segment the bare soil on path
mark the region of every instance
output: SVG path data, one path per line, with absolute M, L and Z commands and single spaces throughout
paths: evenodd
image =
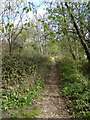
M 61 94 L 60 92 L 59 85 L 59 81 L 60 81 L 57 73 L 57 69 L 56 67 L 55 60 L 56 59 L 52 58 L 52 62 L 51 73 L 50 72 L 49 77 L 45 85 L 46 87 L 45 86 L 45 91 L 46 92 L 42 93 L 41 98 L 42 96 L 42 100 L 37 101 L 37 104 L 35 106 L 39 108 L 44 112 L 36 118 L 71 118 L 71 114 L 70 116 L 69 111 L 67 108 L 65 104 L 65 100 L 63 99 Z

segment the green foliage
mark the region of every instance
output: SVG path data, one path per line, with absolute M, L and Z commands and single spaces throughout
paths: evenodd
M 54 8 L 53 13 L 58 13 L 58 9 L 56 8 Z
M 53 15 L 49 15 L 51 16 L 48 16 L 48 20 L 49 19 L 53 18 Z
M 37 116 L 41 114 L 42 113 L 44 113 L 39 109 L 32 109 L 32 111 L 28 112 L 27 110 L 26 112 L 24 111 L 20 114 L 22 114 L 24 118 L 37 118 Z
M 49 30 L 48 25 L 49 24 L 45 23 L 44 28 L 45 29 Z
M 12 113 L 11 116 L 11 118 L 18 118 L 18 114 L 16 113 Z
M 30 27 L 30 22 L 28 22 L 28 27 Z
M 10 33 L 11 29 L 11 28 L 9 28 L 8 30 Z
M 50 68 L 52 64 L 51 59 L 52 58 L 48 58 L 48 65 Z
M 29 7 L 30 11 L 32 10 L 31 7 Z
M 31 26 L 34 27 L 34 25 L 35 24 L 31 23 Z
M 23 10 L 26 10 L 27 8 L 28 7 L 24 7 Z
M 19 14 L 19 11 L 16 12 Z
M 48 67 L 44 68 L 44 72 L 48 74 L 50 72 L 48 68 L 46 68 Z
M 2 33 L 4 33 L 4 26 L 2 29 Z
M 32 104 L 34 98 L 40 94 L 44 87 L 44 82 L 42 78 L 40 77 L 42 76 L 38 76 L 36 75 L 37 67 L 36 63 L 32 58 L 31 61 L 28 57 L 27 59 L 22 57 L 14 56 L 13 57 L 7 56 L 8 57 L 4 57 L 3 60 L 2 73 L 3 87 L 4 89 L 2 93 L 3 93 L 2 96 L 2 110 L 5 111 L 9 110 L 10 109 L 16 109 L 22 107 L 22 106 Z M 15 117 L 15 115 L 11 115 L 14 117 Z
M 27 12 L 29 12 L 29 9 L 27 9 Z
M 25 23 L 25 27 L 27 24 L 28 23 Z
M 41 19 L 37 20 L 40 21 L 41 21 Z
M 56 62 L 57 60 L 58 69 L 61 77 L 62 75 L 62 78 L 60 78 L 61 82 L 60 82 L 62 85 L 62 94 L 68 98 L 69 99 L 68 102 L 68 106 L 70 107 L 71 111 L 72 114 L 73 112 L 73 116 L 76 117 L 81 118 L 85 118 L 89 117 L 89 94 L 88 81 L 88 77 L 84 76 L 79 70 L 80 69 L 76 70 L 75 63 L 75 62 L 70 59 L 62 58 L 64 59 L 58 60 L 57 58 Z

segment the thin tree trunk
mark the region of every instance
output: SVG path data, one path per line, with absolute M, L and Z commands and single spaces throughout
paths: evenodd
M 71 53 L 74 60 L 76 60 L 76 57 L 73 50 L 69 44 L 70 49 L 70 53 Z
M 73 23 L 78 35 L 82 45 L 86 53 L 87 57 L 90 63 L 90 52 L 88 47 L 84 40 L 82 35 L 76 22 L 75 21 L 74 17 L 70 11 L 69 12 L 70 16 L 71 14 L 71 18 L 73 21 Z M 69 9 L 67 2 L 65 2 L 66 7 Z
M 10 43 L 9 48 L 9 54 L 11 57 L 12 53 L 12 45 Z

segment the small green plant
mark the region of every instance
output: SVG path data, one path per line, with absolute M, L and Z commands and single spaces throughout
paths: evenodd
M 48 67 L 44 68 L 44 72 L 47 74 L 50 72 L 48 68 L 46 68 Z
M 38 108 L 39 109 L 33 109 L 30 111 L 24 111 L 20 114 L 22 114 L 24 118 L 38 118 L 36 117 L 44 112 L 42 111 Z
M 25 105 L 28 105 L 33 103 L 33 99 L 40 94 L 44 87 L 44 82 L 42 77 L 41 76 L 37 76 L 37 65 L 34 60 L 28 60 L 28 58 L 24 58 L 14 57 L 6 56 L 8 57 L 3 58 L 3 67 L 2 65 L 3 69 L 2 74 L 3 84 L 3 88 L 5 88 L 2 92 L 2 110 L 5 111 L 9 110 L 10 109 L 17 109 Z
M 26 89 L 27 90 L 26 93 L 22 93 L 22 90 L 24 89 L 20 89 L 20 87 L 15 90 L 13 89 L 9 90 L 9 93 L 7 94 L 3 94 L 2 107 L 3 110 L 7 110 L 13 107 L 15 108 L 13 109 L 17 109 L 17 108 L 22 106 L 26 104 L 27 104 L 27 105 L 32 103 L 34 98 L 36 98 L 34 97 L 38 95 L 42 92 L 41 91 L 44 87 L 44 83 L 41 78 L 42 77 L 38 77 L 35 81 L 35 86 L 30 87 L 28 90 Z
M 18 118 L 18 114 L 16 113 L 12 113 L 11 116 L 11 118 Z
M 51 66 L 52 65 L 51 58 L 49 58 L 48 61 L 48 66 Z

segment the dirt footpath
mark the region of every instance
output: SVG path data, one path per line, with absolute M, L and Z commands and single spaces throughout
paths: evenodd
M 65 103 L 60 94 L 60 90 L 58 86 L 59 82 L 59 78 L 57 74 L 57 71 L 54 58 L 52 58 L 52 62 L 51 73 L 49 75 L 48 81 L 46 82 L 45 93 L 44 93 L 41 95 L 42 99 L 42 100 L 37 102 L 37 107 L 41 109 L 44 113 L 38 116 L 38 118 L 71 118 L 71 114 L 70 116 L 69 111 L 66 107 Z

